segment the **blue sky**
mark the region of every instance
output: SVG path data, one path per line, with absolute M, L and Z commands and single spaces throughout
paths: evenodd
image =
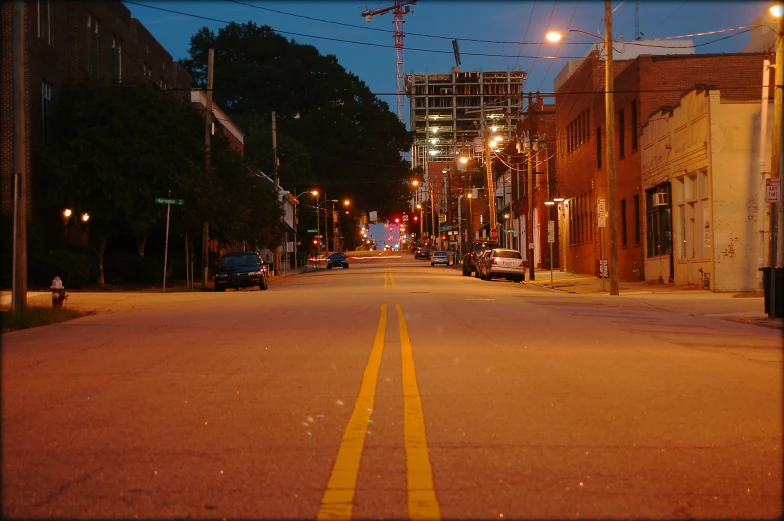
M 527 70 L 526 92 L 553 92 L 553 80 L 569 59 L 581 59 L 595 39 L 578 34 L 570 36 L 570 44 L 555 45 L 545 42 L 544 35 L 549 28 L 576 29 L 595 34 L 603 34 L 604 3 L 600 1 L 559 2 L 509 1 L 505 2 L 420 0 L 405 17 L 404 72 L 448 72 L 455 63 L 451 40 L 458 39 L 462 62 L 460 70 Z M 260 2 L 251 0 L 185 1 L 132 0 L 125 4 L 175 59 L 187 57 L 190 38 L 201 27 L 206 26 L 216 31 L 225 24 L 163 11 L 168 10 L 241 23 L 251 20 L 258 24 L 265 24 L 300 43 L 314 45 L 323 54 L 334 54 L 345 68 L 356 75 L 395 110 L 395 52 L 392 33 L 393 13 L 375 16 L 369 23 L 360 15 L 364 8 L 377 9 L 393 5 L 393 0 L 363 4 L 358 2 L 312 1 Z M 639 5 L 639 25 L 644 39 L 663 38 L 691 35 L 699 53 L 735 53 L 750 42 L 750 35 L 741 28 L 749 26 L 769 6 L 769 2 L 678 1 L 613 1 L 614 39 L 635 40 L 635 6 Z M 373 227 L 376 236 L 383 241 L 385 234 L 382 228 Z M 487 43 L 468 40 L 525 43 Z M 347 40 L 355 43 L 332 41 L 327 39 Z M 139 6 L 144 3 L 157 9 Z
M 543 41 L 548 27 L 577 29 L 596 34 L 603 32 L 604 3 L 600 1 L 560 2 L 507 1 L 500 2 L 420 0 L 405 17 L 405 72 L 448 72 L 454 64 L 451 39 L 458 38 L 463 70 L 526 70 L 528 74 L 525 91 L 552 92 L 554 78 L 569 57 L 582 58 L 593 39 L 577 34 L 570 37 L 572 44 L 558 46 Z M 144 7 L 140 4 L 228 21 L 245 22 L 249 20 L 270 26 L 277 30 L 306 36 L 284 35 L 299 42 L 314 45 L 323 54 L 334 54 L 345 68 L 358 76 L 394 110 L 395 68 L 391 13 L 376 16 L 369 23 L 360 15 L 365 6 L 355 2 L 310 1 L 264 2 L 241 0 L 244 5 L 229 1 L 179 1 L 135 0 L 126 4 L 134 17 L 139 19 L 175 59 L 186 57 L 190 38 L 199 28 L 205 25 L 216 31 L 224 24 Z M 639 1 L 640 30 L 646 39 L 670 37 L 749 26 L 769 4 L 765 2 L 675 2 Z M 700 53 L 720 53 L 737 52 L 750 41 L 749 33 L 728 31 L 692 38 Z M 613 18 L 615 39 L 634 40 L 635 1 L 615 1 Z M 472 42 L 467 39 L 522 42 L 526 45 Z M 392 0 L 367 3 L 368 8 L 375 9 L 392 5 Z M 355 25 L 351 27 L 307 19 L 302 16 Z M 350 40 L 364 45 L 318 39 L 314 37 Z M 473 56 L 467 53 L 504 55 L 509 57 Z M 415 34 L 447 37 L 441 40 Z M 708 43 L 728 36 L 720 42 Z M 559 56 L 552 60 L 543 56 Z

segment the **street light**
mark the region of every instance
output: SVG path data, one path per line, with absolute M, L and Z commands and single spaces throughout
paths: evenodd
M 605 50 L 605 99 L 606 157 L 607 170 L 609 223 L 610 231 L 610 257 L 609 261 L 610 295 L 619 295 L 618 244 L 617 237 L 616 166 L 615 153 L 614 88 L 612 32 L 612 8 L 610 0 L 605 0 L 605 37 L 578 30 L 569 30 L 568 33 L 575 32 L 595 38 L 603 42 Z M 567 33 L 552 31 L 545 35 L 549 42 L 559 42 Z
M 311 194 L 318 198 L 319 193 L 316 189 L 311 191 L 306 191 L 299 194 L 295 197 L 294 212 L 294 229 L 295 233 L 294 242 L 294 247 L 295 269 L 298 267 L 297 244 L 297 232 L 298 224 L 297 211 L 297 207 L 299 203 L 299 197 L 307 193 Z M 317 212 L 317 224 L 318 222 L 318 210 Z
M 82 221 L 86 223 L 90 219 L 90 215 L 86 212 L 82 214 L 81 219 Z

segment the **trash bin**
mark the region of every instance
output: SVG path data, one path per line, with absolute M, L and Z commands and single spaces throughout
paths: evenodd
M 774 318 L 784 318 L 784 267 L 776 267 L 774 271 L 775 279 L 775 313 Z M 770 316 L 771 315 L 770 300 L 771 268 L 769 267 L 758 268 L 763 274 L 764 308 L 764 312 Z

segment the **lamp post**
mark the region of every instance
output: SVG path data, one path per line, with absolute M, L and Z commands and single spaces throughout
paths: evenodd
M 297 246 L 297 231 L 298 227 L 297 208 L 299 202 L 298 198 L 304 194 L 309 193 L 316 196 L 318 203 L 318 197 L 319 193 L 316 189 L 311 191 L 306 191 L 301 193 L 295 197 L 294 212 L 294 232 L 295 230 L 294 245 L 295 269 L 298 267 Z M 317 210 L 317 224 L 318 222 L 318 208 Z
M 604 43 L 605 53 L 605 106 L 606 150 L 608 211 L 610 234 L 610 256 L 609 261 L 610 295 L 619 295 L 619 276 L 618 263 L 616 179 L 615 142 L 614 100 L 613 50 L 612 45 L 612 8 L 610 0 L 605 0 L 605 37 L 577 30 L 571 30 L 567 32 L 577 32 L 598 39 Z M 546 37 L 550 42 L 558 42 L 564 35 L 557 32 L 549 32 Z

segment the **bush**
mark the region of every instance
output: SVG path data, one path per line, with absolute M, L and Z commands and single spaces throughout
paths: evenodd
M 143 257 L 133 254 L 114 254 L 104 259 L 104 278 L 106 283 L 127 284 L 139 284 L 152 285 L 161 282 L 163 274 L 163 264 L 154 257 Z
M 46 252 L 37 252 L 30 251 L 28 266 L 28 283 L 32 286 L 44 287 L 48 288 L 55 276 L 59 276 L 67 288 L 79 288 L 95 282 L 96 278 L 92 277 L 92 266 L 88 255 L 63 249 L 57 249 Z

